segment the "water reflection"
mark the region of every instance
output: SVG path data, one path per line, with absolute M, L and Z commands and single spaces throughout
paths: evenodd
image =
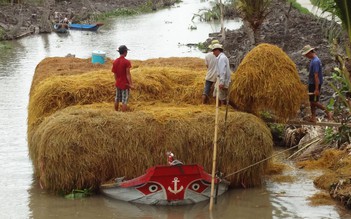
M 285 182 L 280 183 L 268 181 L 267 188 L 270 192 L 271 196 L 271 202 L 273 206 L 274 212 L 273 210 L 274 215 L 279 215 L 279 218 L 321 218 L 328 219 L 326 218 L 335 219 L 340 218 L 335 206 L 310 206 L 308 199 L 318 192 L 318 189 L 314 188 L 313 179 L 320 175 L 320 172 L 306 172 L 303 170 L 299 170 L 293 169 L 286 173 L 295 180 L 292 182 Z
M 76 200 L 68 200 L 62 197 L 48 194 L 42 190 L 34 183 L 32 187 L 29 191 L 30 197 L 29 207 L 31 212 L 30 214 L 32 218 L 70 218 L 74 217 L 81 218 L 146 218 L 173 219 L 211 219 L 240 218 L 255 219 L 259 218 L 266 219 L 272 218 L 272 207 L 269 198 L 269 193 L 262 189 L 234 190 L 230 191 L 219 197 L 216 205 L 215 205 L 211 214 L 209 212 L 209 201 L 201 202 L 195 205 L 179 206 L 154 206 L 138 204 L 133 204 L 108 198 L 104 196 L 98 195 L 88 198 Z

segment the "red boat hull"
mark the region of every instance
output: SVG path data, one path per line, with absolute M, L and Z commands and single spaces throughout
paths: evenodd
M 148 169 L 144 175 L 131 180 L 125 181 L 111 185 L 102 185 L 101 189 L 104 194 L 115 199 L 132 202 L 139 203 L 157 205 L 180 205 L 197 203 L 203 201 L 208 200 L 210 196 L 211 184 L 211 175 L 205 172 L 201 166 L 197 165 L 179 165 L 175 166 L 156 166 Z M 223 194 L 228 188 L 228 183 L 215 178 L 215 182 L 218 186 L 218 195 Z

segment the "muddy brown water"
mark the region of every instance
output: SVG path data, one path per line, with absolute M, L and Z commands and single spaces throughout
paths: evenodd
M 27 127 L 27 107 L 31 82 L 36 66 L 43 58 L 51 56 L 64 56 L 70 53 L 82 58 L 91 57 L 93 51 L 97 50 L 104 51 L 107 57 L 115 58 L 117 54 L 115 50 L 120 44 L 125 44 L 131 49 L 127 58 L 144 60 L 151 58 L 181 56 L 204 57 L 203 53 L 195 48 L 185 46 L 183 44 L 203 42 L 208 37 L 208 33 L 218 31 L 221 26 L 217 23 L 203 23 L 190 21 L 194 13 L 198 13 L 198 9 L 208 6 L 208 2 L 197 0 L 185 0 L 175 7 L 148 14 L 129 17 L 111 19 L 97 32 L 71 31 L 67 34 L 36 35 L 7 43 L 13 48 L 0 53 L 0 182 L 0 218 L 137 218 L 183 219 L 198 218 L 224 219 L 231 218 L 246 218 L 250 219 L 271 218 L 351 218 L 349 214 L 337 206 L 321 206 L 313 207 L 308 204 L 307 198 L 318 191 L 313 185 L 310 173 L 305 173 L 301 171 L 291 171 L 287 174 L 294 174 L 297 179 L 294 183 L 278 183 L 267 181 L 262 188 L 231 190 L 219 198 L 211 214 L 208 210 L 208 202 L 187 206 L 168 207 L 137 205 L 114 200 L 99 195 L 77 200 L 69 200 L 50 194 L 40 189 L 33 176 L 32 164 L 29 159 L 26 135 Z M 240 20 L 226 21 L 226 28 L 238 28 L 241 24 Z M 188 28 L 195 25 L 198 30 L 192 30 Z

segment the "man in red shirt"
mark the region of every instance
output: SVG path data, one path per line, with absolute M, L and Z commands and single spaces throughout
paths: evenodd
M 116 59 L 113 63 L 112 71 L 114 74 L 115 78 L 116 94 L 114 107 L 115 105 L 115 110 L 118 111 L 119 107 L 119 103 L 122 102 L 122 112 L 123 112 L 127 111 L 127 106 L 129 95 L 130 88 L 134 87 L 133 86 L 130 71 L 131 66 L 131 62 L 125 58 L 127 55 L 128 49 L 125 45 L 121 45 L 118 49 L 118 53 L 119 51 L 120 57 Z

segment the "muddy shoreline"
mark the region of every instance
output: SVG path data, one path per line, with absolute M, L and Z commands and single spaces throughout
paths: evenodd
M 311 14 L 303 14 L 294 8 L 290 8 L 289 4 L 282 0 L 273 0 L 270 7 L 270 12 L 268 16 L 265 20 L 261 28 L 261 42 L 273 44 L 283 49 L 296 64 L 302 82 L 307 83 L 308 71 L 308 66 L 309 60 L 301 55 L 300 51 L 304 46 L 308 44 L 316 48 L 316 51 L 323 64 L 325 82 L 322 89 L 321 102 L 327 104 L 334 91 L 328 84 L 332 81 L 331 77 L 332 71 L 337 64 L 331 54 L 331 47 L 327 37 L 327 30 L 326 25 L 330 25 L 341 26 L 339 25 L 315 16 Z M 228 30 L 226 33 L 226 39 L 223 43 L 233 68 L 235 69 L 248 51 L 251 49 L 245 27 L 243 27 L 238 30 Z M 287 29 L 285 29 L 285 21 L 287 24 Z
M 44 13 L 49 13 L 49 21 L 55 21 L 55 12 L 63 18 L 66 17 L 75 23 L 93 23 L 98 21 L 94 19 L 94 16 L 100 15 L 106 13 L 110 13 L 120 9 L 137 12 L 141 10 L 146 11 L 156 10 L 174 5 L 178 0 L 121 0 L 117 1 L 109 0 L 104 0 L 88 1 L 79 0 L 75 1 L 63 1 L 57 2 L 49 6 L 45 6 L 44 4 L 29 4 L 25 3 L 21 4 L 0 4 L 0 40 L 9 40 L 18 39 L 33 34 L 41 33 L 43 28 L 42 17 Z M 52 32 L 46 30 L 43 32 Z

